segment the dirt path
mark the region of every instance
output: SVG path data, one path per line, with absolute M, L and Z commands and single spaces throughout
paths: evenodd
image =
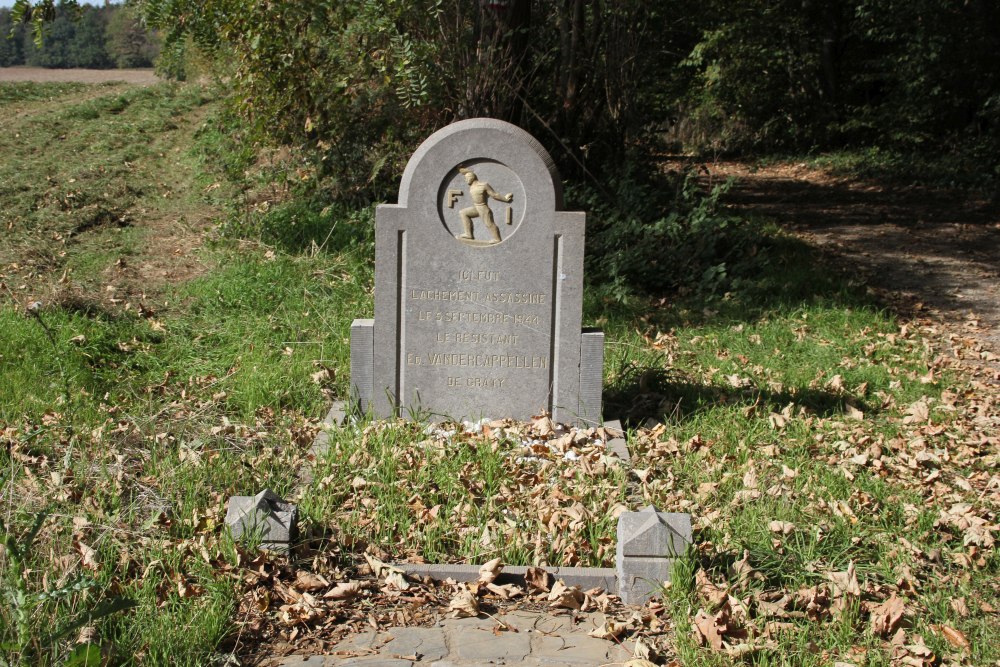
M 892 186 L 870 181 L 836 177 L 803 164 L 780 164 L 755 169 L 750 163 L 722 162 L 707 166 L 712 179 L 738 178 L 734 188 L 727 194 L 727 203 L 741 211 L 766 215 L 779 221 L 785 228 L 826 251 L 859 274 L 866 284 L 883 292 L 888 301 L 904 314 L 928 314 L 979 338 L 994 353 L 1000 356 L 1000 208 L 963 192 Z
M 162 81 L 152 69 L 112 69 L 106 70 L 84 69 L 52 69 L 33 67 L 7 67 L 0 69 L 0 82 L 63 82 L 86 83 L 124 82 L 130 84 L 149 85 Z

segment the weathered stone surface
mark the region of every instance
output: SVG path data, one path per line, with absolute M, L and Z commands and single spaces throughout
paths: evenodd
M 603 640 L 579 634 L 566 636 L 536 634 L 533 638 L 531 655 L 541 664 L 553 665 L 558 664 L 570 664 L 583 666 L 602 665 L 608 663 L 608 655 L 613 644 Z
M 347 407 L 343 401 L 334 401 L 323 422 L 323 427 L 319 432 L 313 442 L 311 449 L 311 453 L 315 456 L 320 456 L 326 452 L 329 446 L 329 433 L 328 429 L 342 425 L 346 419 Z M 312 481 L 311 471 L 300 471 L 300 479 L 303 479 L 303 483 L 307 484 Z
M 386 643 L 381 650 L 382 655 L 388 653 L 401 656 L 411 656 L 416 655 L 420 661 L 430 661 L 442 659 L 448 652 L 443 628 L 430 628 L 414 627 L 412 628 L 395 628 L 388 635 Z
M 633 557 L 624 560 L 619 576 L 619 595 L 625 604 L 641 604 L 650 598 L 661 595 L 663 583 L 670 580 L 671 569 L 675 559 L 661 558 L 649 558 Z
M 335 651 L 342 652 L 357 652 L 362 654 L 375 652 L 375 647 L 381 645 L 381 636 L 373 630 L 366 630 L 364 631 L 350 635 L 345 639 L 336 645 Z
M 330 659 L 324 656 L 302 656 L 296 655 L 280 659 L 275 663 L 276 667 L 327 667 L 330 663 Z
M 367 414 L 372 408 L 371 403 L 374 390 L 374 319 L 356 319 L 352 322 L 350 337 L 350 400 L 355 411 L 361 414 Z
M 255 496 L 234 496 L 229 499 L 226 519 L 226 523 L 234 539 L 239 539 L 252 536 L 257 537 L 261 540 L 261 548 L 277 551 L 287 551 L 296 534 L 298 513 L 295 504 L 286 502 L 267 488 Z
M 661 593 L 663 582 L 669 581 L 673 564 L 677 557 L 682 556 L 693 540 L 690 515 L 658 512 L 651 505 L 638 512 L 628 512 L 621 514 L 618 521 L 616 564 L 619 597 L 627 604 L 640 604 L 646 600 Z
M 673 557 L 682 555 L 692 540 L 690 514 L 657 512 L 650 507 L 641 511 L 623 513 L 619 518 L 617 534 L 619 552 L 626 557 L 638 556 L 645 557 Z
M 608 440 L 605 447 L 624 461 L 630 461 L 631 457 L 628 448 L 624 430 L 619 419 L 604 422 L 603 426 L 608 435 Z
M 502 632 L 497 635 L 488 630 L 463 630 L 459 628 L 448 627 L 449 643 L 452 649 L 451 658 L 475 663 L 518 664 L 531 652 L 530 634 L 522 632 Z
M 550 157 L 536 140 L 514 125 L 491 119 L 473 119 L 455 123 L 433 134 L 416 150 L 403 173 L 398 204 L 380 206 L 377 211 L 375 317 L 372 327 L 372 384 L 367 387 L 368 334 L 363 323 L 351 328 L 360 345 L 357 355 L 352 351 L 352 393 L 360 408 L 370 405 L 375 416 L 450 418 L 510 417 L 524 420 L 547 409 L 556 421 L 592 425 L 600 423 L 600 383 L 603 365 L 602 334 L 581 331 L 585 213 L 562 211 L 561 184 Z
M 519 609 L 507 611 L 501 610 L 493 617 L 484 615 L 480 618 L 442 618 L 435 627 L 392 628 L 377 633 L 370 630 L 350 636 L 335 646 L 329 656 L 291 657 L 264 662 L 261 667 L 290 666 L 342 667 L 354 665 L 397 667 L 408 664 L 437 667 L 478 667 L 491 664 L 524 665 L 528 667 L 587 667 L 597 665 L 623 664 L 633 656 L 634 644 L 627 641 L 621 644 L 591 637 L 586 634 L 606 621 L 606 615 L 599 613 L 542 612 Z M 496 632 L 502 623 L 510 630 Z

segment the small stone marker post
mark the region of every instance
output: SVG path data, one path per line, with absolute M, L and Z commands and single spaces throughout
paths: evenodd
M 514 125 L 492 119 L 472 119 L 454 123 L 433 134 L 414 152 L 402 176 L 398 204 L 378 206 L 376 226 L 375 319 L 353 321 L 351 335 L 351 389 L 357 407 L 378 417 L 402 416 L 465 419 L 485 417 L 527 419 L 545 409 L 556 422 L 584 425 L 600 425 L 603 364 L 603 332 L 581 330 L 585 213 L 562 211 L 561 183 L 551 158 L 534 138 Z
M 288 553 L 297 531 L 298 510 L 296 506 L 283 500 L 268 488 L 254 496 L 230 496 L 225 522 L 235 540 L 255 536 L 261 540 L 260 548 L 281 553 Z
M 637 512 L 625 512 L 619 516 L 617 535 L 616 570 L 619 596 L 625 604 L 641 604 L 651 597 L 659 595 L 661 584 L 670 580 L 672 567 L 677 559 L 683 555 L 693 540 L 690 514 L 658 512 L 652 505 Z

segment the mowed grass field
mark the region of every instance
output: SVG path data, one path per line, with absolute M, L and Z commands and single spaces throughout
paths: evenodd
M 362 555 L 478 563 L 497 556 L 512 564 L 612 566 L 615 512 L 647 505 L 693 514 L 698 545 L 684 560 L 663 602 L 630 619 L 628 631 L 646 639 L 658 663 L 790 665 L 996 664 L 1000 586 L 995 541 L 1000 503 L 998 391 L 965 363 L 982 356 L 976 340 L 940 322 L 900 319 L 808 248 L 763 221 L 759 275 L 721 295 L 608 299 L 599 285 L 588 286 L 585 320 L 607 330 L 605 416 L 628 421 L 634 460 L 628 465 L 602 457 L 592 438 L 579 448 L 529 423 L 469 432 L 457 425 L 430 431 L 420 424 L 363 421 L 330 432 L 331 448 L 317 459 L 309 450 L 329 401 L 347 397 L 349 321 L 372 314 L 373 214 L 303 202 L 288 183 L 304 179 L 295 162 L 245 145 L 214 90 L 198 86 L 55 83 L 0 83 L 0 201 L 0 520 L 0 660 L 10 664 L 251 664 L 271 642 L 336 635 L 351 621 L 390 623 L 406 605 L 370 582 L 355 599 L 317 603 L 314 615 L 287 613 L 298 572 L 322 575 L 330 584 L 367 577 Z M 234 544 L 222 526 L 228 496 L 255 494 L 265 487 L 301 504 L 304 542 L 278 576 L 248 546 Z M 554 447 L 524 447 L 527 437 Z

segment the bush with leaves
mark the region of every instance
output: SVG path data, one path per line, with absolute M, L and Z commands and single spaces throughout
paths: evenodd
M 502 118 L 523 126 L 547 145 L 565 175 L 600 174 L 616 172 L 630 148 L 648 139 L 653 105 L 657 103 L 656 72 L 671 61 L 662 45 L 669 37 L 667 11 L 636 0 L 609 3 L 545 0 L 488 3 L 475 0 L 348 0 L 336 3 L 284 0 L 265 3 L 228 0 L 136 0 L 148 24 L 164 30 L 166 62 L 177 64 L 183 47 L 192 42 L 231 66 L 234 105 L 252 141 L 285 144 L 314 155 L 320 182 L 340 201 L 367 202 L 390 197 L 408 156 L 429 133 L 457 119 L 480 116 Z
M 591 282 L 602 286 L 606 293 L 620 299 L 636 293 L 657 294 L 680 288 L 711 294 L 722 292 L 758 260 L 759 229 L 755 224 L 727 213 L 719 206 L 719 199 L 731 184 L 726 182 L 707 188 L 701 184 L 696 171 L 690 169 L 679 172 L 649 175 L 643 172 L 627 172 L 609 182 L 611 190 L 602 192 L 594 187 L 572 186 L 566 195 L 573 207 L 588 210 L 586 274 Z

